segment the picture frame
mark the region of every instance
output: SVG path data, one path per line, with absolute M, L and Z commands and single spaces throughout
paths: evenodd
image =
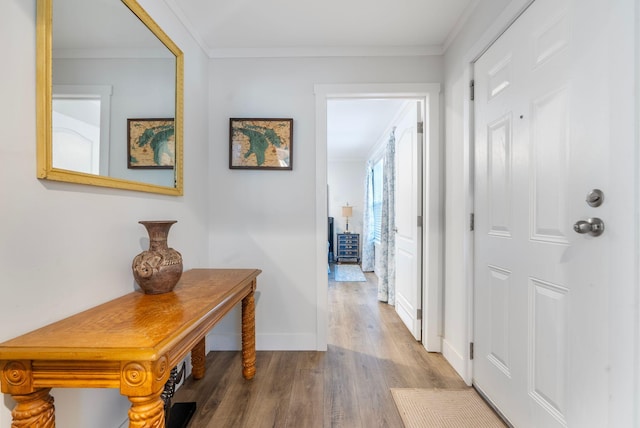
M 127 153 L 128 159 L 127 164 L 129 169 L 171 169 L 175 168 L 175 122 L 173 118 L 131 118 L 127 120 Z
M 229 123 L 229 169 L 278 170 L 293 170 L 293 118 L 231 118 Z

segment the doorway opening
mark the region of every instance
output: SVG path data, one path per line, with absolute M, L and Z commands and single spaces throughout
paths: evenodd
M 383 163 L 384 147 L 387 143 L 394 124 L 409 100 L 385 98 L 360 98 L 356 99 L 331 99 L 327 101 L 327 152 L 328 214 L 334 229 L 332 262 L 358 263 L 365 271 L 375 271 L 372 261 L 367 259 L 371 241 L 375 241 L 376 246 L 380 244 Z M 351 234 L 358 245 L 348 249 L 337 247 L 338 235 Z M 366 194 L 368 183 L 371 188 L 371 195 Z M 363 219 L 368 214 L 371 218 Z
M 327 187 L 329 158 L 328 153 L 328 114 L 331 101 L 340 100 L 411 100 L 420 101 L 424 107 L 424 149 L 420 154 L 419 162 L 425 173 L 420 177 L 420 191 L 423 202 L 416 214 L 415 224 L 421 224 L 422 249 L 417 265 L 423 264 L 418 274 L 420 282 L 426 284 L 419 298 L 420 312 L 425 314 L 419 322 L 422 332 L 422 342 L 428 351 L 441 352 L 440 336 L 442 307 L 441 264 L 441 242 L 438 234 L 425 235 L 424 230 L 440 230 L 442 226 L 441 210 L 442 204 L 440 153 L 439 110 L 440 84 L 383 84 L 357 85 L 316 85 L 316 198 L 317 213 L 316 217 L 317 255 L 317 275 L 316 279 L 318 300 L 317 329 L 317 349 L 325 350 L 327 346 L 327 220 L 330 208 L 331 189 Z M 415 316 L 418 320 L 421 314 L 416 311 Z M 348 201 L 336 201 L 341 204 Z

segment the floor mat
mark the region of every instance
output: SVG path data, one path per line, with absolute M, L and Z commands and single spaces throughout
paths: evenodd
M 458 390 L 403 388 L 391 388 L 392 395 L 406 428 L 455 428 L 468 427 L 481 428 L 506 427 L 504 423 L 473 388 Z
M 359 265 L 351 264 L 353 265 L 341 265 L 337 264 L 339 265 L 335 265 L 335 274 L 334 279 L 338 282 L 365 282 L 366 279 Z

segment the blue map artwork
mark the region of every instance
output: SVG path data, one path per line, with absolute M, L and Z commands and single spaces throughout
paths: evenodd
M 248 121 L 238 122 L 233 125 L 232 162 L 234 166 L 281 167 L 286 167 L 290 164 L 289 135 L 290 131 L 288 122 L 270 122 L 257 120 L 255 121 Z
M 134 121 L 130 126 L 130 165 L 133 167 L 173 167 L 175 160 L 175 127 L 173 121 L 158 120 L 156 121 Z

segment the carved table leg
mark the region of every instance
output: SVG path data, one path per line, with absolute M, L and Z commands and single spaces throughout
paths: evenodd
M 205 338 L 203 338 L 195 345 L 191 351 L 192 374 L 193 378 L 197 380 L 203 378 L 205 374 Z
M 255 366 L 256 362 L 255 337 L 255 302 L 254 293 L 253 291 L 242 300 L 242 353 L 243 375 L 246 379 L 251 379 L 254 377 L 256 370 Z
M 129 428 L 165 428 L 165 423 L 164 402 L 161 397 L 163 391 L 161 390 L 147 397 L 128 397 L 132 405 L 128 412 L 129 420 Z
M 38 390 L 28 395 L 11 395 L 17 403 L 12 413 L 13 420 L 12 424 L 12 428 L 25 428 L 29 427 L 48 428 L 55 428 L 55 416 L 54 399 L 49 393 L 51 389 L 47 388 Z

